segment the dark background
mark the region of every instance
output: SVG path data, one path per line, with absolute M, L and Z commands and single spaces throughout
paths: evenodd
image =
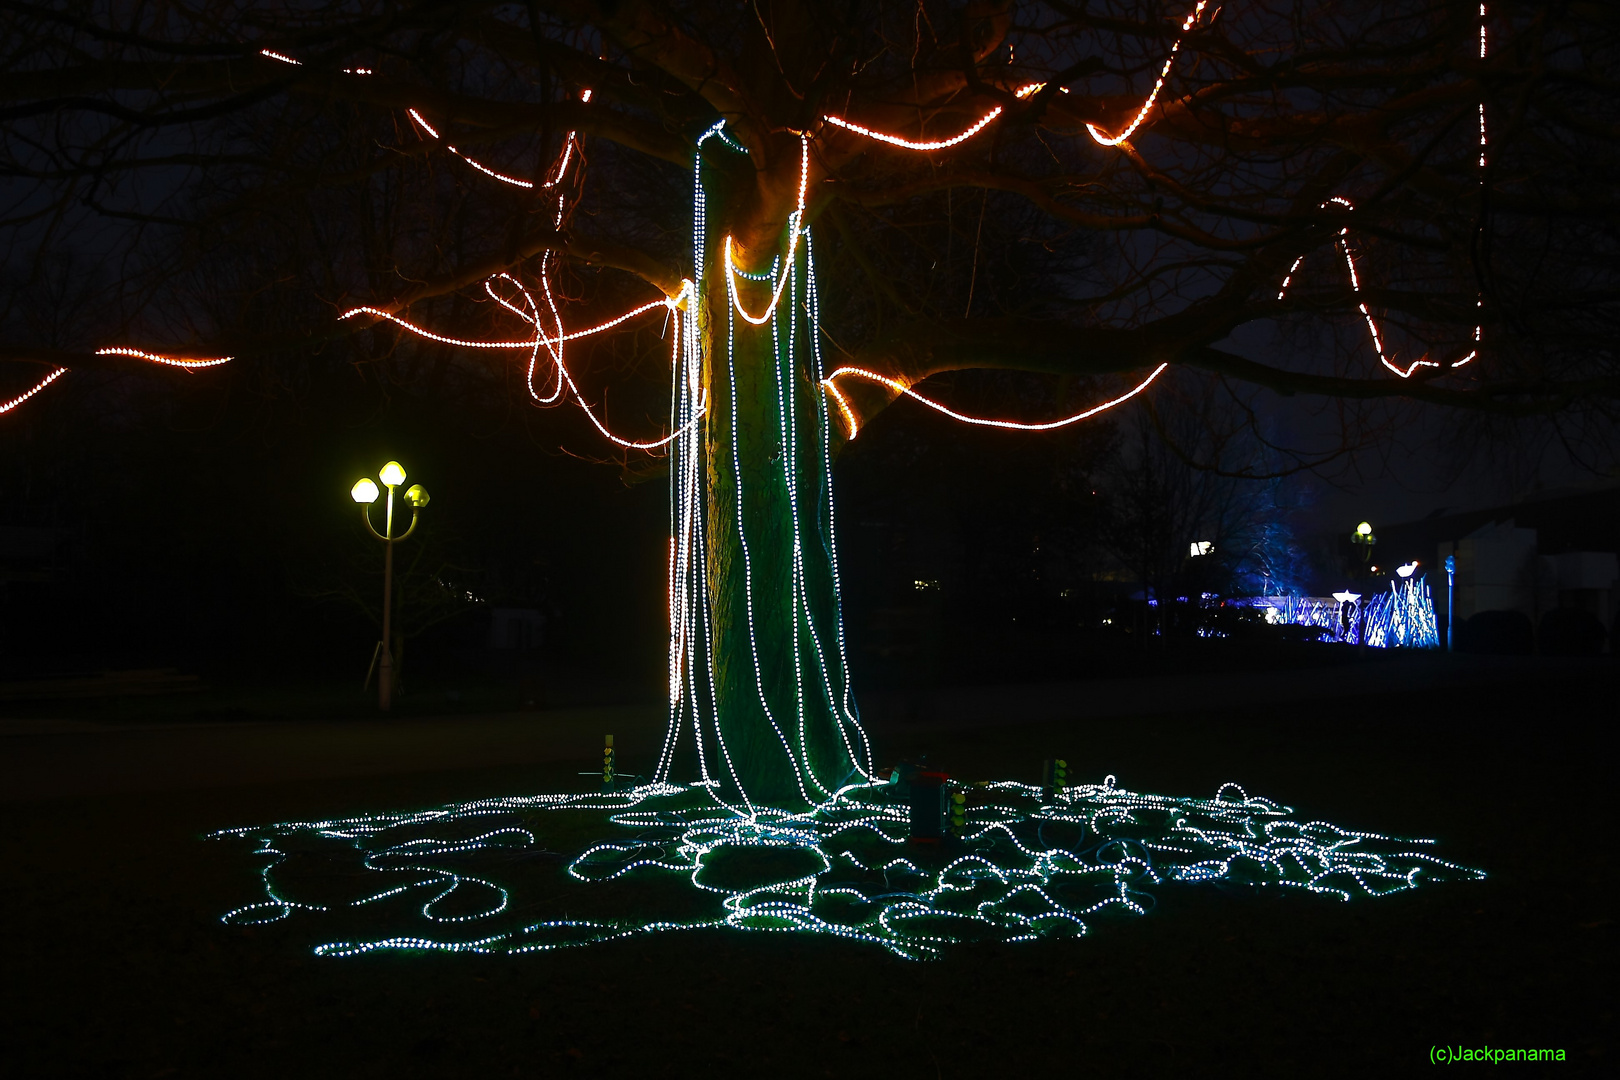
M 1268 708 L 1263 695 L 1183 713 L 1090 718 L 1080 692 L 1071 719 L 943 732 L 873 723 L 881 753 L 918 753 L 959 775 L 1034 778 L 1041 755 L 1064 754 L 1080 779 L 1112 772 L 1137 790 L 1199 794 L 1229 780 L 1342 826 L 1437 838 L 1439 856 L 1487 870 L 1488 879 L 1345 903 L 1308 894 L 1160 888 L 1148 917 L 1097 920 L 1086 939 L 953 949 L 938 963 L 905 963 L 875 948 L 789 935 L 677 934 L 513 959 L 412 954 L 319 960 L 305 923 L 227 929 L 218 915 L 258 896 L 248 847 L 200 838 L 227 825 L 571 788 L 592 759 L 0 803 L 7 1066 L 21 1076 L 881 1076 L 929 1078 L 1065 1071 L 1102 1075 L 1388 1076 L 1426 1069 L 1433 1044 L 1566 1049 L 1566 1064 L 1516 1067 L 1524 1075 L 1608 1075 L 1614 1025 L 1614 858 L 1607 831 L 1615 683 L 1607 660 L 1448 690 L 1366 696 L 1347 691 L 1359 669 L 1343 669 L 1315 700 Z M 45 769 L 69 743 L 12 735 L 7 755 Z M 558 891 L 576 917 L 590 912 L 589 888 L 559 878 Z M 643 741 L 625 739 L 627 764 L 656 753 L 656 723 Z
M 880 761 L 920 755 L 955 776 L 1036 779 L 1042 758 L 1064 756 L 1077 780 L 1113 773 L 1138 790 L 1198 795 L 1229 780 L 1342 826 L 1438 839 L 1440 856 L 1486 870 L 1488 879 L 1345 903 L 1304 895 L 1162 888 L 1147 918 L 1099 921 L 1085 940 L 955 949 L 937 964 L 906 963 L 873 948 L 788 936 L 693 933 L 514 959 L 412 955 L 319 960 L 301 923 L 227 929 L 218 915 L 255 897 L 257 860 L 243 847 L 200 839 L 218 827 L 578 787 L 595 749 L 551 733 L 562 705 L 646 702 L 645 731 L 619 727 L 623 770 L 643 771 L 655 756 L 663 654 L 667 493 L 655 468 L 581 459 L 567 412 L 537 412 L 530 423 L 380 390 L 339 368 L 324 388 L 280 409 L 214 389 L 84 381 L 14 417 L 3 464 L 5 524 L 60 531 L 49 575 L 7 583 L 3 620 L 7 677 L 84 674 L 133 666 L 174 667 L 202 677 L 189 695 L 6 701 L 4 750 L 19 797 L 0 799 L 8 1060 L 24 1076 L 461 1076 L 532 1075 L 947 1076 L 1078 1069 L 1120 1075 L 1393 1075 L 1424 1067 L 1433 1044 L 1566 1049 L 1558 1075 L 1602 1074 L 1613 1049 L 1613 865 L 1607 804 L 1616 690 L 1612 657 L 1554 665 L 1531 657 L 1509 678 L 1459 685 L 1451 656 L 1361 658 L 1353 649 L 1265 639 L 1152 638 L 1107 525 L 1123 429 L 1103 424 L 1056 440 L 959 429 L 902 404 L 882 415 L 836 464 L 852 664 Z M 358 524 L 348 485 L 393 456 L 434 493 L 419 533 L 399 550 L 483 599 L 410 640 L 399 719 L 378 719 L 358 685 L 375 631 L 362 605 L 318 594 L 348 583 L 365 599 L 380 590 L 380 550 Z M 327 716 L 333 738 L 395 738 L 391 725 L 422 716 L 454 742 L 461 715 L 532 707 L 540 755 L 513 759 L 501 747 L 447 761 L 233 780 L 186 746 L 191 732 L 318 757 L 306 718 Z M 1064 680 L 1065 715 L 1030 722 L 1013 687 L 996 715 L 965 729 L 941 724 L 940 706 L 968 685 Z M 1202 673 L 1246 675 L 1245 691 L 1174 711 L 1095 712 L 1093 687 L 1149 692 Z M 128 747 L 132 776 L 146 759 L 188 779 L 93 794 L 91 739 Z M 538 608 L 548 619 L 542 647 L 520 657 L 487 648 L 484 607 Z M 1356 692 L 1375 667 L 1426 663 L 1404 691 Z M 556 898 L 588 914 L 589 892 L 560 879 Z M 1015 396 L 1036 385 L 959 388 Z
M 361 708 L 360 683 L 379 633 L 382 551 L 359 522 L 347 488 L 394 457 L 433 494 L 416 533 L 397 548 L 395 630 L 405 634 L 402 709 L 543 707 L 568 703 L 657 699 L 663 692 L 668 494 L 663 460 L 651 455 L 611 461 L 573 408 L 536 410 L 496 392 L 444 401 L 416 382 L 378 383 L 372 370 L 328 360 L 310 363 L 305 386 L 268 391 L 250 370 L 212 381 L 73 378 L 7 417 L 0 478 L 0 682 L 137 669 L 175 669 L 217 692 L 318 687 L 334 707 Z M 1240 553 L 1189 565 L 1184 534 L 1203 526 L 1167 517 L 1149 541 L 1119 524 L 1133 504 L 1176 499 L 1176 491 L 1132 485 L 1132 416 L 1041 435 L 965 427 L 904 400 L 878 416 L 839 456 L 835 468 L 848 633 L 858 688 L 1072 677 L 1160 665 L 1185 642 L 1150 641 L 1142 544 L 1169 550 L 1164 590 L 1253 590 Z M 1260 521 L 1285 576 L 1270 588 L 1310 589 L 1314 570 L 1301 529 L 1315 489 L 1304 478 L 1225 486 L 1215 501 L 1235 508 L 1234 536 Z M 944 391 L 988 409 L 1053 410 L 1095 393 L 1038 375 L 964 375 Z M 494 609 L 535 610 L 545 624 L 528 650 L 490 648 Z M 1183 484 L 1211 483 L 1177 463 Z

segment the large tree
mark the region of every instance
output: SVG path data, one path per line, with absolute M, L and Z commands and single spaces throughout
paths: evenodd
M 673 320 L 670 429 L 623 439 L 670 455 L 671 729 L 660 773 L 696 770 L 727 803 L 816 801 L 871 768 L 843 660 L 830 458 L 881 408 L 906 393 L 972 422 L 1076 423 L 1173 369 L 1288 395 L 1414 402 L 1498 417 L 1609 424 L 1616 401 L 1616 18 L 1608 6 L 1401 0 L 1392 3 L 990 2 L 394 2 L 268 6 L 209 0 L 140 4 L 4 0 L 5 227 L 16 306 L 70 256 L 102 281 L 84 317 L 35 340 L 0 342 L 0 359 L 71 370 L 173 370 L 232 356 L 217 372 L 309 356 L 422 356 L 484 376 L 516 363 L 536 401 L 585 400 L 563 337 L 653 301 L 624 331 L 645 339 Z M 1071 408 L 1003 420 L 938 400 L 927 379 L 968 367 L 1060 375 L 1091 396 Z M 1313 347 L 1247 355 L 1229 344 L 1235 332 L 1267 323 L 1292 329 Z

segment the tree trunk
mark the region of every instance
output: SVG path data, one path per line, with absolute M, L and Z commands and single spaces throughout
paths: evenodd
M 778 215 L 774 261 L 735 281 L 741 304 L 755 318 L 771 312 L 758 326 L 739 315 L 727 283 L 726 235 L 769 236 L 769 213 L 754 212 L 751 231 L 732 215 L 716 214 L 709 236 L 702 227 L 706 202 L 721 203 L 722 184 L 704 196 L 701 167 L 695 244 L 702 255 L 696 296 L 688 301 L 687 346 L 677 367 L 675 427 L 690 427 L 672 453 L 671 634 L 671 720 L 658 776 L 674 780 L 698 778 L 722 801 L 742 811 L 810 806 L 871 773 L 870 754 L 850 690 L 840 606 L 828 412 L 816 326 L 813 256 L 807 229 L 794 238 L 797 215 Z M 695 421 L 694 385 L 706 400 L 707 411 Z

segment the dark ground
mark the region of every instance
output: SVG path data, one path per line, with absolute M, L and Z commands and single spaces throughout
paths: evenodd
M 222 826 L 578 787 L 595 749 L 590 715 L 533 714 L 538 737 L 488 736 L 485 768 L 442 756 L 425 734 L 416 757 L 364 763 L 380 723 L 352 721 L 336 735 L 296 724 L 250 736 L 282 753 L 304 740 L 329 767 L 265 766 L 261 776 L 221 750 L 192 771 L 131 766 L 123 795 L 84 794 L 119 783 L 73 770 L 79 754 L 139 762 L 139 746 L 178 761 L 191 752 L 174 726 L 80 728 L 0 722 L 8 801 L 0 803 L 5 939 L 3 1068 L 9 1076 L 531 1076 L 535 1075 L 1002 1076 L 1057 1069 L 1089 1075 L 1391 1075 L 1426 1068 L 1431 1044 L 1565 1049 L 1567 1064 L 1513 1066 L 1514 1075 L 1607 1074 L 1614 1020 L 1613 663 L 1523 663 L 1489 681 L 1458 680 L 1453 658 L 1433 657 L 1427 672 L 1353 695 L 1360 664 L 1323 671 L 1319 692 L 1272 694 L 1262 673 L 1244 694 L 1149 697 L 1174 679 L 1143 680 L 1144 699 L 1173 710 L 1132 715 L 1115 687 L 1107 707 L 1088 707 L 1087 688 L 1012 692 L 995 727 L 965 727 L 944 700 L 871 709 L 882 758 L 928 750 L 933 762 L 966 777 L 1033 778 L 1042 756 L 1065 756 L 1080 781 L 1112 773 L 1134 790 L 1206 796 L 1227 780 L 1343 826 L 1440 839 L 1439 855 L 1488 871 L 1490 878 L 1348 904 L 1307 895 L 1259 896 L 1197 888 L 1161 889 L 1148 917 L 1102 921 L 1085 940 L 959 949 L 937 963 L 905 963 L 875 948 L 790 936 L 703 932 L 508 959 L 403 954 L 318 960 L 296 924 L 227 929 L 218 915 L 258 896 L 244 848 L 198 838 Z M 633 767 L 657 721 L 620 712 L 624 764 Z M 456 719 L 445 718 L 439 739 L 454 742 Z

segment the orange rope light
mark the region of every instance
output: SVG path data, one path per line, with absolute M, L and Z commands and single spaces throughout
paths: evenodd
M 842 118 L 831 115 L 823 115 L 824 121 L 859 135 L 902 148 L 923 151 L 931 151 L 945 149 L 959 144 L 976 135 L 1002 114 L 1004 110 L 1001 106 L 996 106 L 958 135 L 946 139 L 930 141 L 918 141 L 875 130 Z M 1044 87 L 1046 83 L 1033 83 L 1015 90 L 1015 96 L 1022 99 Z
M 183 369 L 199 369 L 219 366 L 232 361 L 232 356 L 198 359 L 177 358 L 126 347 L 106 347 L 95 351 L 97 356 L 114 355 L 126 356 Z
M 1161 363 L 1141 382 L 1124 394 L 1077 414 L 1058 420 L 1041 423 L 1029 423 L 970 416 L 956 411 L 914 391 L 903 381 L 862 368 L 846 366 L 835 370 L 822 381 L 822 385 L 834 394 L 850 425 L 852 439 L 858 430 L 846 399 L 837 390 L 834 381 L 841 376 L 849 375 L 882 384 L 931 408 L 956 420 L 974 425 L 1016 430 L 1041 431 L 1057 429 L 1089 418 L 1114 407 L 1142 393 L 1167 369 L 1169 363 Z
M 1116 136 L 1110 136 L 1088 122 L 1087 129 L 1091 136 L 1099 145 L 1116 146 L 1124 142 L 1142 125 L 1162 90 L 1172 68 L 1183 39 L 1179 37 L 1174 43 L 1152 90 L 1131 122 Z M 1199 0 L 1194 9 L 1182 22 L 1180 31 L 1184 34 L 1190 30 L 1207 5 L 1208 0 Z
M 39 393 L 63 375 L 67 373 L 68 369 L 59 367 L 54 370 L 31 389 L 9 401 L 0 404 L 0 414 L 4 414 L 16 408 Z

